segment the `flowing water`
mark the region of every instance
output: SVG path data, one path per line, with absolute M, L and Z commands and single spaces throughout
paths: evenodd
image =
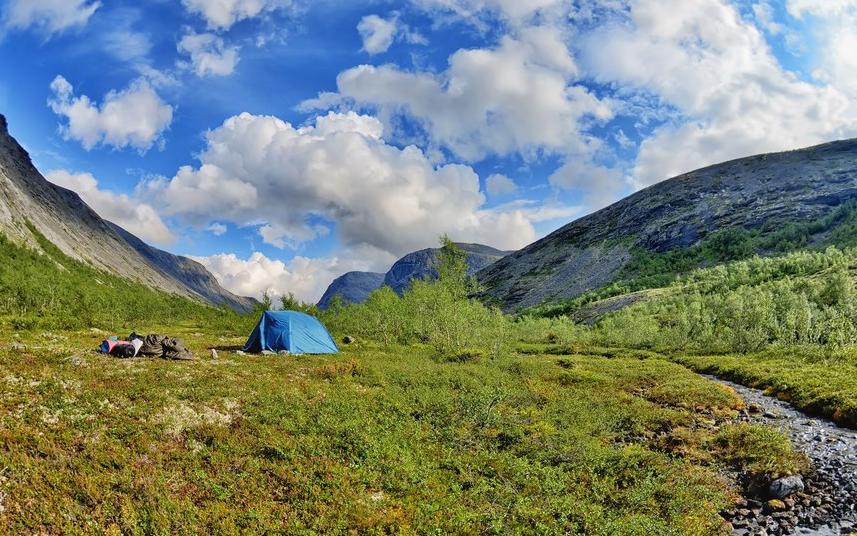
M 857 432 L 838 426 L 830 420 L 809 416 L 797 410 L 787 403 L 763 394 L 762 391 L 709 376 L 705 377 L 731 387 L 743 397 L 748 407 L 754 407 L 755 412 L 744 412 L 742 420 L 769 425 L 780 430 L 790 438 L 795 448 L 805 453 L 811 461 L 816 474 L 807 478 L 808 490 L 812 492 L 813 503 L 801 509 L 796 529 L 790 533 L 805 536 L 828 536 L 844 534 L 857 534 Z M 736 530 L 735 534 L 770 534 L 752 529 Z M 774 529 L 774 534 L 789 534 L 787 529 Z

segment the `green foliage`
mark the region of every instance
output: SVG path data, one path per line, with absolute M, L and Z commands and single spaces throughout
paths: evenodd
M 302 302 L 295 297 L 293 293 L 290 292 L 280 297 L 281 307 L 282 310 L 287 310 L 303 312 L 314 316 L 318 315 L 319 310 L 315 304 Z
M 578 297 L 559 304 L 547 304 L 527 310 L 525 314 L 549 317 L 567 315 L 590 303 L 608 298 L 642 290 L 669 286 L 681 276 L 685 276 L 697 269 L 731 261 L 747 259 L 758 253 L 766 255 L 790 253 L 805 249 L 807 254 L 817 253 L 830 246 L 844 248 L 857 246 L 857 201 L 849 201 L 835 208 L 825 215 L 814 220 L 789 222 L 771 221 L 759 229 L 727 228 L 713 232 L 692 246 L 676 248 L 665 252 L 653 252 L 638 248 L 632 251 L 633 255 L 612 284 L 585 293 Z
M 738 423 L 723 426 L 708 443 L 719 459 L 734 466 L 739 470 L 761 475 L 769 475 L 776 477 L 799 473 L 808 470 L 808 461 L 804 456 L 794 451 L 789 440 L 773 428 L 756 424 Z
M 455 244 L 448 236 L 444 235 L 441 239 L 442 246 L 439 253 L 438 272 L 438 283 L 447 289 L 454 299 L 458 300 L 463 299 L 476 291 L 476 285 L 475 278 L 468 276 L 467 252 Z
M 428 344 L 443 356 L 454 358 L 467 349 L 481 349 L 494 358 L 508 345 L 511 333 L 509 320 L 498 310 L 489 308 L 468 297 L 475 289 L 473 281 L 467 274 L 466 253 L 444 236 L 438 269 L 439 277 L 432 281 L 414 280 L 401 297 L 386 286 L 372 292 L 363 304 L 340 304 L 328 308 L 321 316 L 326 325 L 340 336 L 349 335 L 379 342 L 387 346 L 394 344 Z
M 765 389 L 770 394 L 787 401 L 796 407 L 811 414 L 824 415 L 843 425 L 857 428 L 857 356 L 853 349 L 837 352 L 836 356 L 806 347 L 772 348 L 763 352 L 749 355 L 685 356 L 675 357 L 681 363 L 703 373 L 714 374 L 743 384 Z
M 585 336 L 587 340 L 599 345 L 677 351 L 754 353 L 773 345 L 780 346 L 806 345 L 823 347 L 832 353 L 857 343 L 857 299 L 849 269 L 857 263 L 857 250 L 842 251 L 832 247 L 822 252 L 801 251 L 774 258 L 754 258 L 694 271 L 678 280 L 660 294 L 605 317 Z

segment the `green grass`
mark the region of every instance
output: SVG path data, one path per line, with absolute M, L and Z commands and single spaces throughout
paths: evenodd
M 365 304 L 333 307 L 321 317 L 338 336 L 353 335 L 360 341 L 336 356 L 297 357 L 236 355 L 256 319 L 154 291 L 67 258 L 45 241 L 42 255 L 0 240 L 0 534 L 239 534 L 243 533 L 476 534 L 710 535 L 725 530 L 718 511 L 730 505 L 737 493 L 722 476 L 724 471 L 743 471 L 756 481 L 805 470 L 805 462 L 780 433 L 758 426 L 733 424 L 742 403 L 737 394 L 668 360 L 644 342 L 664 331 L 654 318 L 613 324 L 620 343 L 562 319 L 510 318 L 465 297 L 472 288 L 455 250 L 445 252 L 438 282 L 416 282 L 402 298 L 389 291 L 376 291 Z M 195 362 L 108 358 L 93 352 L 106 333 L 94 328 L 111 329 L 115 334 L 161 332 L 181 337 L 202 358 Z M 210 347 L 220 349 L 220 359 L 208 359 Z
M 364 342 L 337 356 L 297 357 L 241 357 L 226 349 L 242 344 L 244 338 L 199 331 L 192 323 L 175 330 L 202 359 L 196 362 L 109 359 L 90 352 L 104 335 L 83 331 L 46 335 L 24 331 L 18 336 L 26 351 L 0 345 L 0 533 L 222 534 L 252 533 L 485 533 L 690 534 L 709 535 L 723 529 L 718 512 L 735 494 L 717 474 L 723 467 L 744 466 L 764 472 L 785 471 L 792 460 L 765 445 L 783 440 L 778 436 L 753 443 L 754 452 L 718 450 L 719 434 L 741 403 L 736 394 L 665 360 L 630 356 L 518 354 L 463 363 L 440 361 L 432 348 L 419 346 L 383 348 Z M 208 359 L 208 347 L 221 347 L 219 360 Z M 64 359 L 72 354 L 83 357 L 78 367 Z M 0 340 L 14 340 L 15 334 L 5 332 Z

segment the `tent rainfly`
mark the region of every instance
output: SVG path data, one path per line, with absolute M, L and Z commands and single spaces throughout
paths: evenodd
M 319 320 L 312 316 L 297 311 L 265 311 L 249 338 L 243 349 L 244 352 L 257 353 L 264 351 L 278 352 L 284 350 L 292 354 L 325 354 L 338 353 L 339 349 L 326 329 Z

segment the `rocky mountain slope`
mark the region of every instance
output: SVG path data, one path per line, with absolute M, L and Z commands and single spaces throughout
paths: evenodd
M 383 285 L 385 274 L 381 273 L 352 271 L 354 272 L 348 272 L 337 278 L 331 283 L 319 301 L 317 306 L 324 310 L 328 307 L 335 296 L 339 295 L 345 303 L 361 303 L 366 300 L 370 293 Z
M 657 254 L 697 244 L 714 231 L 730 228 L 754 229 L 771 228 L 821 218 L 835 207 L 857 198 L 857 140 L 845 140 L 794 151 L 748 157 L 700 169 L 656 184 L 603 209 L 569 224 L 540 240 L 504 258 L 479 272 L 478 278 L 486 289 L 483 298 L 509 311 L 573 298 L 585 292 L 611 283 L 640 250 Z
M 323 309 L 327 307 L 334 295 L 340 294 L 344 300 L 353 303 L 361 303 L 374 290 L 384 285 L 389 286 L 400 295 L 412 280 L 437 277 L 436 267 L 439 261 L 440 248 L 428 248 L 410 253 L 395 262 L 386 275 L 368 272 L 349 272 L 333 281 L 317 304 Z M 486 245 L 466 243 L 457 243 L 467 254 L 468 272 L 473 274 L 499 260 L 509 252 L 501 251 Z
M 196 261 L 185 257 L 174 255 L 150 246 L 132 234 L 111 222 L 107 222 L 110 227 L 142 256 L 164 273 L 174 280 L 178 281 L 208 302 L 217 305 L 226 305 L 240 312 L 247 312 L 252 311 L 258 302 L 253 298 L 237 296 L 223 289 L 214 276 L 202 265 Z
M 218 305 L 224 303 L 238 310 L 250 310 L 254 300 L 233 295 L 221 287 L 210 273 L 197 263 L 150 247 L 131 234 L 102 219 L 73 192 L 53 184 L 46 180 L 33 165 L 27 152 L 9 135 L 5 118 L 0 114 L 0 231 L 12 240 L 40 250 L 35 230 L 70 257 L 111 273 L 143 283 L 153 288 Z

